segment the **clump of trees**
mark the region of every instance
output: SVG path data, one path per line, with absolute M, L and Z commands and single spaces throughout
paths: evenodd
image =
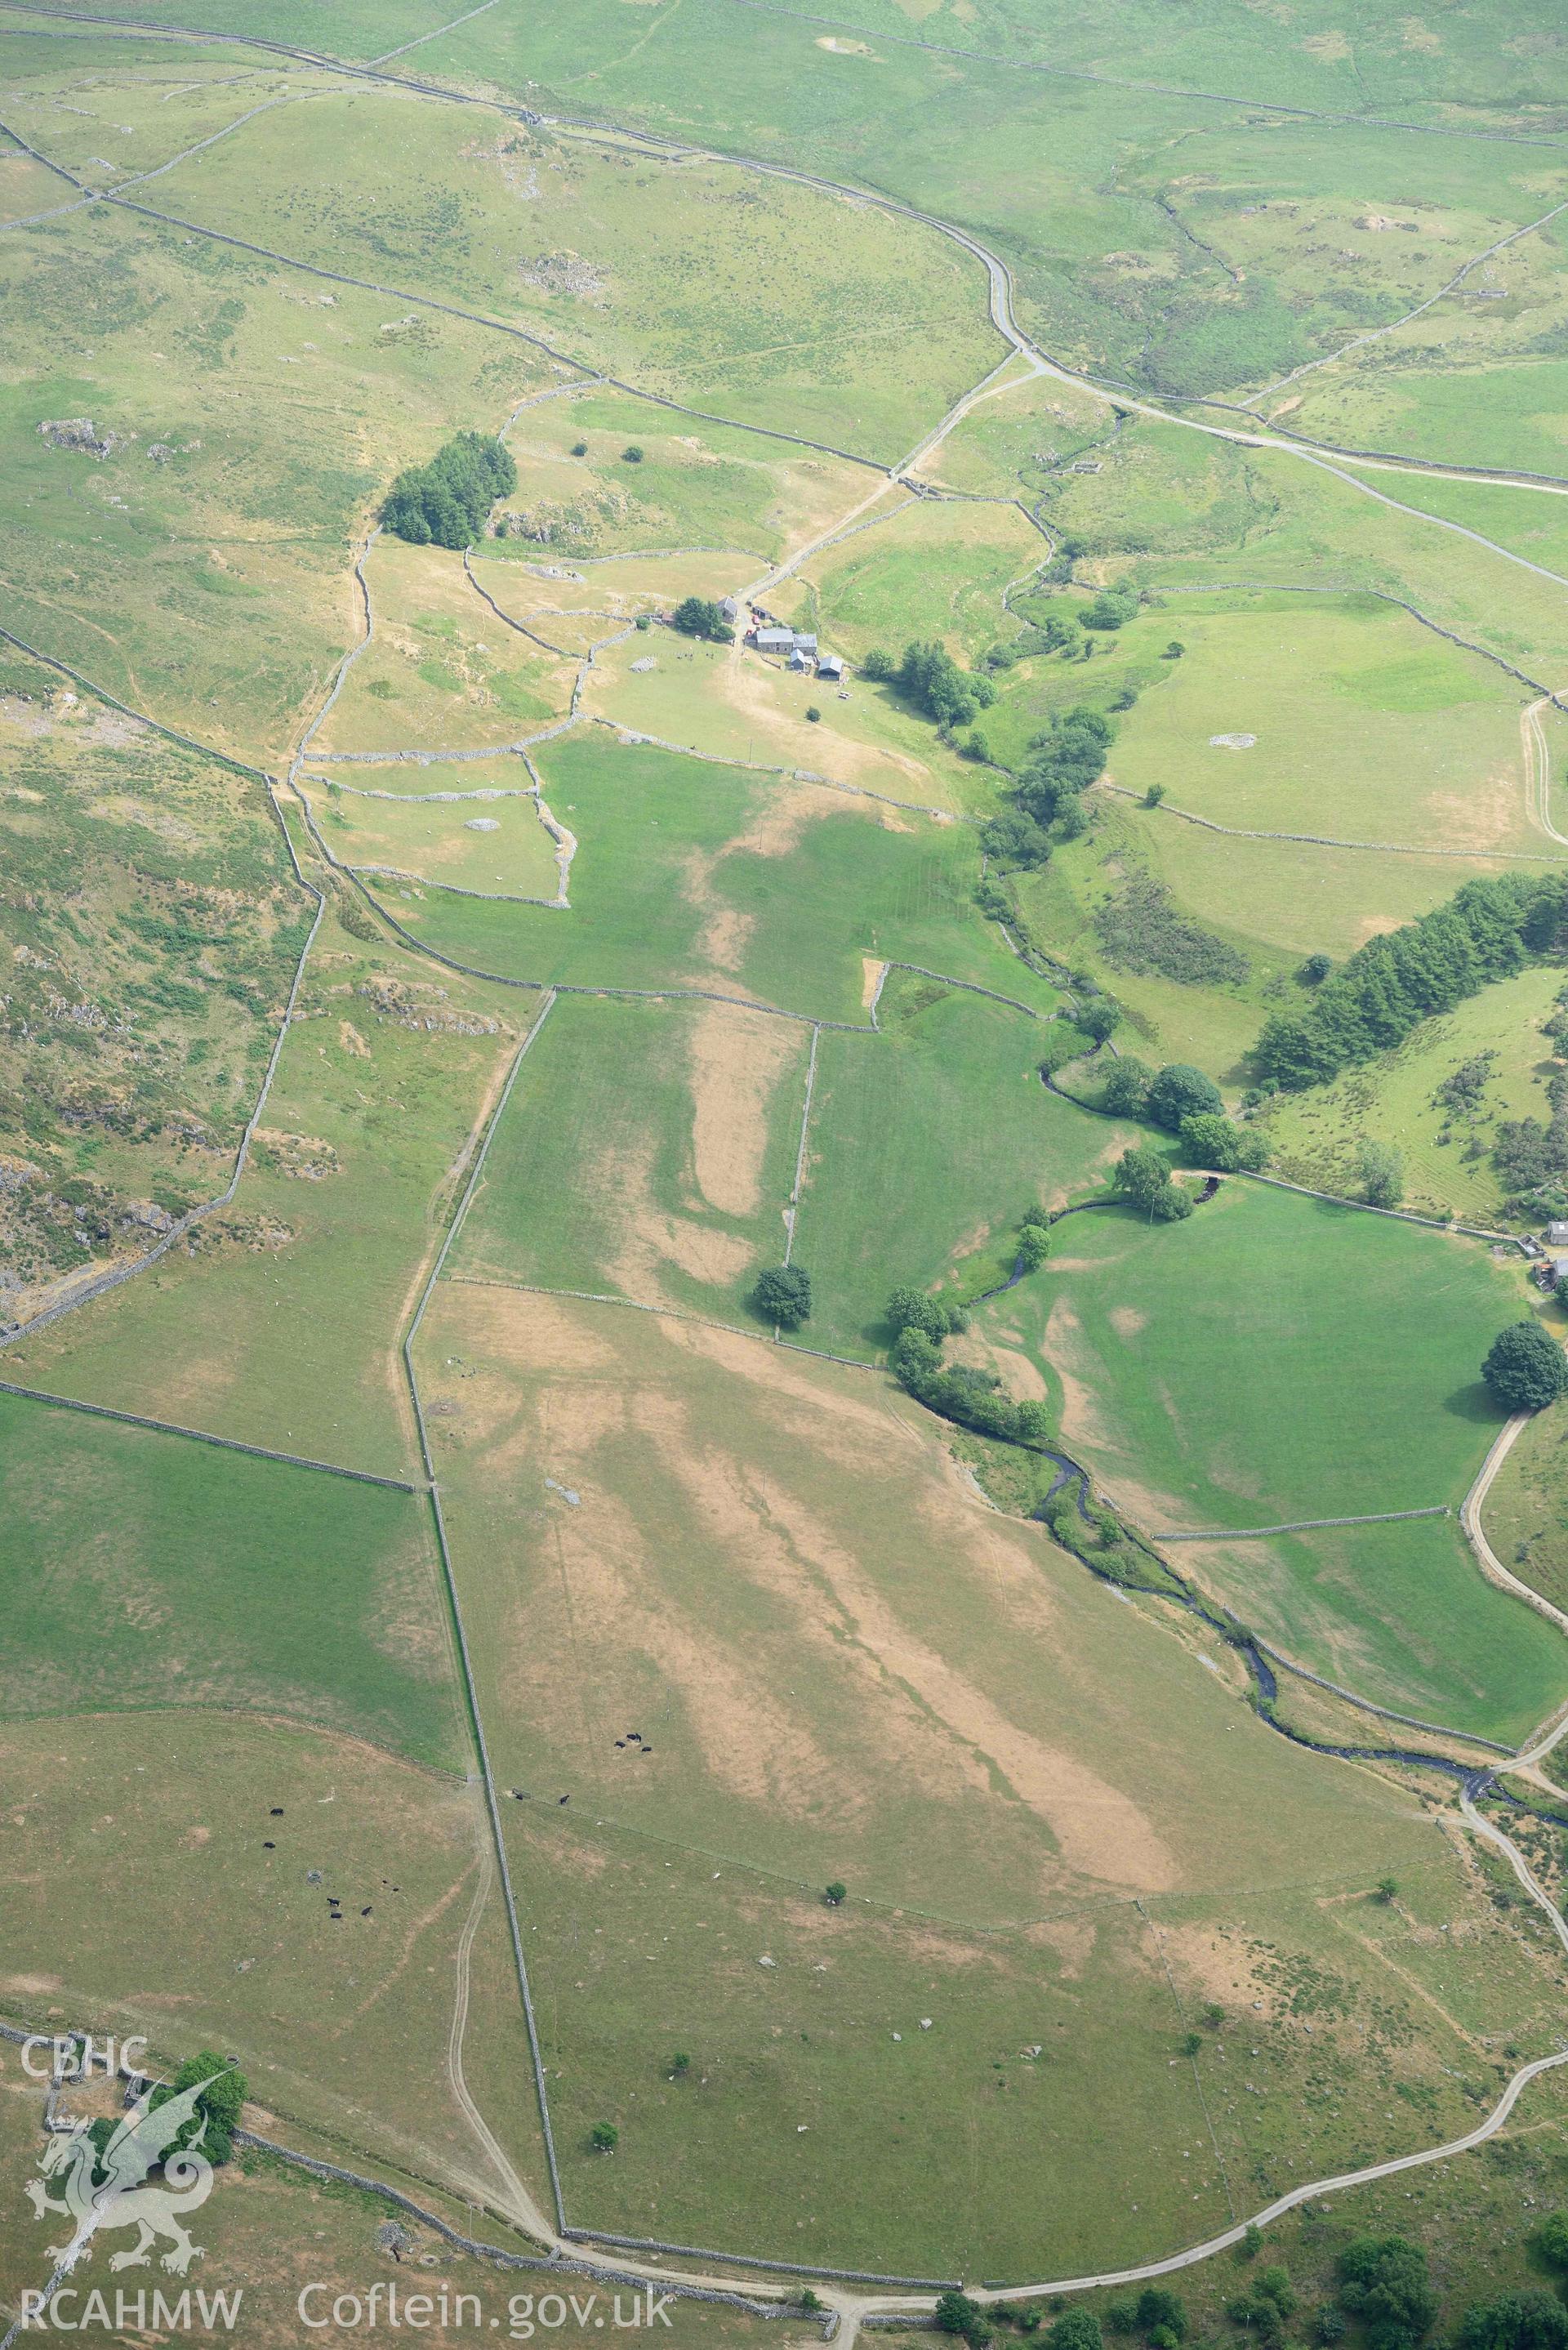
M 1149 1148 L 1137 1148 L 1125 1153 L 1116 1166 L 1115 1178 L 1116 1191 L 1129 1203 L 1155 1222 L 1180 1221 L 1194 1212 L 1191 1196 L 1172 1180 L 1169 1169 L 1158 1152 Z
M 1223 1098 L 1217 1085 L 1206 1073 L 1190 1065 L 1174 1064 L 1163 1066 L 1149 1085 L 1147 1104 L 1147 1116 L 1171 1131 L 1179 1131 L 1184 1120 L 1192 1116 L 1223 1113 Z
M 1112 632 L 1118 630 L 1136 616 L 1139 607 L 1139 598 L 1137 590 L 1126 585 L 1116 585 L 1102 590 L 1090 606 L 1081 610 L 1078 617 L 1084 629 L 1100 632 Z
M 810 1274 L 800 1265 L 783 1265 L 764 1270 L 759 1276 L 753 1291 L 753 1304 L 760 1315 L 784 1328 L 796 1328 L 810 1317 L 812 1300 Z
M 897 1338 L 911 1328 L 937 1342 L 967 1327 L 967 1315 L 957 1301 L 940 1298 L 909 1285 L 901 1285 L 894 1289 L 889 1297 L 886 1317 Z
M 1099 1107 L 1116 1115 L 1145 1118 L 1179 1135 L 1185 1153 L 1197 1164 L 1220 1172 L 1257 1170 L 1266 1162 L 1267 1151 L 1262 1137 L 1234 1122 L 1226 1113 L 1220 1089 L 1207 1074 L 1189 1065 L 1167 1065 L 1156 1072 L 1133 1055 L 1120 1056 L 1107 1071 Z M 1185 1211 L 1179 1209 L 1165 1211 L 1178 1216 Z
M 1184 1117 L 1179 1128 L 1184 1153 L 1195 1165 L 1219 1172 L 1254 1171 L 1263 1166 L 1269 1154 L 1262 1137 L 1218 1112 L 1204 1112 Z
M 965 1326 L 961 1308 L 912 1289 L 899 1288 L 890 1296 L 887 1316 L 897 1333 L 889 1359 L 893 1372 L 906 1390 L 940 1416 L 1001 1440 L 1026 1445 L 1041 1444 L 1051 1433 L 1045 1407 L 1038 1401 L 1015 1402 L 1003 1392 L 999 1376 L 978 1367 L 944 1363 L 941 1343 L 950 1333 Z
M 1482 1377 L 1495 1399 L 1511 1413 L 1542 1410 L 1568 1389 L 1568 1357 L 1538 1321 L 1526 1319 L 1501 1332 L 1483 1362 Z
M 514 491 L 518 475 L 511 454 L 498 440 L 474 432 L 463 432 L 446 443 L 427 464 L 398 474 L 379 511 L 383 527 L 408 543 L 462 549 L 480 536 L 493 503 Z
M 1467 882 L 1449 901 L 1410 924 L 1369 941 L 1317 984 L 1310 1003 L 1299 1013 L 1273 1014 L 1263 1025 L 1253 1055 L 1264 1077 L 1293 1091 L 1330 1079 L 1343 1070 L 1405 1040 L 1425 1017 L 1447 1012 L 1488 983 L 1521 971 L 1532 955 L 1558 951 L 1568 931 L 1568 884 L 1512 876 Z
M 1355 2239 L 1339 2256 L 1340 2305 L 1365 2324 L 1372 2350 L 1415 2350 L 1436 2321 L 1438 2301 L 1428 2282 L 1427 2255 L 1420 2247 L 1397 2235 L 1376 2237 L 1369 2234 Z
M 690 637 L 722 643 L 733 642 L 733 630 L 725 620 L 720 602 L 689 594 L 677 604 L 671 617 L 672 624 L 677 631 Z
M 215 2167 L 227 2163 L 233 2153 L 233 2133 L 238 2126 L 248 2089 L 244 2074 L 221 2054 L 209 2050 L 199 2052 L 182 2064 L 171 2081 L 154 2087 L 149 2100 L 149 2111 L 156 2111 L 172 2098 L 204 2083 L 208 2085 L 197 2099 L 193 2114 L 177 2134 L 169 2151 L 185 2151 L 193 2146 Z M 123 2118 L 110 2115 L 92 2123 L 88 2134 L 95 2149 L 95 2167 Z
M 964 671 L 938 640 L 909 642 L 897 664 L 886 650 L 872 650 L 861 663 L 861 675 L 874 682 L 892 682 L 904 697 L 947 733 L 971 723 L 978 710 L 992 705 L 996 691 L 987 676 Z
M 1080 803 L 1081 794 L 1103 774 L 1115 729 L 1101 712 L 1082 706 L 1054 713 L 1049 726 L 1030 738 L 1027 759 L 1011 790 L 1012 806 L 990 821 L 982 830 L 982 845 L 991 858 L 1003 867 L 1029 869 L 1046 862 L 1056 841 L 1078 837 L 1088 824 Z
M 1228 2316 L 1269 2345 L 1280 2342 L 1284 2323 L 1297 2309 L 1297 2297 L 1285 2267 L 1277 2264 L 1259 2272 L 1248 2290 L 1227 2303 Z
M 1106 2328 L 1116 2335 L 1145 2334 L 1156 2350 L 1169 2350 L 1185 2339 L 1189 2327 L 1186 2309 L 1179 2295 L 1163 2287 L 1148 2286 L 1136 2298 L 1111 2302 L 1103 2313 Z
M 1472 2306 L 1467 2313 L 1456 2336 L 1457 2350 L 1568 2350 L 1568 2311 L 1555 2293 L 1537 2289 L 1505 2294 L 1491 2302 Z

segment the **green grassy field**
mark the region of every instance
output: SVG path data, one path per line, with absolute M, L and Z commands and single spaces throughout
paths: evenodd
M 759 1269 L 782 1258 L 804 1097 L 809 1039 L 801 1027 L 715 1006 L 559 999 L 536 1039 L 487 1156 L 484 1176 L 449 1265 L 453 1273 L 616 1295 L 691 1308 L 729 1320 L 749 1320 L 748 1294 Z
M 1137 1139 L 1136 1127 L 1094 1119 L 1049 1095 L 1037 1076 L 1048 1035 L 1014 1012 L 895 972 L 882 993 L 879 1038 L 823 1035 L 807 1142 L 807 1173 L 797 1225 L 795 1254 L 813 1275 L 814 1310 L 808 1339 L 855 1355 L 884 1343 L 883 1309 L 893 1286 L 949 1282 L 968 1291 L 1004 1278 L 1012 1268 L 1016 1227 L 1024 1211 L 1099 1191 L 1112 1155 Z
M 1503 1188 L 1488 1148 L 1500 1120 L 1550 1118 L 1542 1080 L 1555 1067 L 1540 1024 L 1552 1014 L 1560 975 L 1549 965 L 1490 987 L 1439 1019 L 1426 1021 L 1403 1045 L 1323 1087 L 1275 1099 L 1262 1118 L 1277 1173 L 1315 1188 L 1354 1194 L 1359 1184 L 1359 1147 L 1364 1137 L 1392 1145 L 1403 1155 L 1405 1202 L 1421 1211 L 1490 1222 L 1500 1214 Z M 1484 1053 L 1494 1056 L 1473 1116 L 1453 1114 L 1436 1092 L 1463 1064 Z
M 344 770 L 337 769 L 325 782 L 303 785 L 324 838 L 339 862 L 361 872 L 387 871 L 486 893 L 554 900 L 559 886 L 556 840 L 544 826 L 532 798 L 431 804 L 404 795 L 395 800 L 369 797 L 343 785 Z M 526 771 L 517 761 L 511 791 L 527 790 Z
M 1180 598 L 1164 599 L 1158 623 L 1188 650 L 1120 724 L 1111 772 L 1117 783 L 1141 793 L 1158 782 L 1178 806 L 1228 827 L 1476 850 L 1502 847 L 1552 851 L 1525 824 L 1518 716 L 1523 695 L 1511 678 L 1437 638 L 1394 607 L 1366 598 L 1282 596 Z M 1226 733 L 1251 733 L 1253 744 L 1239 749 L 1212 740 Z
M 985 317 L 982 277 L 976 263 L 931 232 L 784 182 L 759 182 L 721 164 L 670 165 L 641 153 L 418 105 L 383 91 L 357 91 L 263 118 L 164 177 L 166 208 L 302 257 L 521 321 L 568 356 L 714 413 L 772 425 L 893 461 L 1005 351 Z M 337 192 L 352 182 L 362 209 L 345 213 Z M 824 272 L 815 256 L 831 245 L 834 267 Z
M 483 1807 L 461 1778 L 399 1763 L 349 1738 L 202 1710 L 5 1724 L 0 1739 L 15 1891 L 0 1935 L 0 2007 L 42 2028 L 61 2010 L 105 2033 L 146 2034 L 156 2070 L 207 2046 L 240 2056 L 255 2102 L 277 2120 L 262 2133 L 289 2138 L 303 2123 L 355 2147 L 380 2147 L 389 2159 L 493 2202 L 504 2189 L 471 2134 L 447 2071 L 448 2036 L 459 1983 L 459 1941 L 487 1877 Z M 524 2026 L 514 2009 L 513 2052 L 494 2051 L 493 2103 L 515 2106 L 526 2139 Z M 475 1984 L 503 1981 L 511 1959 L 494 1892 L 472 1959 Z M 164 1966 L 171 1940 L 182 1951 L 180 1995 L 169 1998 Z M 119 1919 L 111 1939 L 83 1929 L 88 1918 L 107 1908 Z M 60 1874 L 28 1867 L 24 1856 L 47 1850 Z M 389 2031 L 398 2033 L 399 2064 L 379 2061 Z M 118 1898 L 131 1874 L 140 1887 L 136 1903 Z
M 417 1497 L 211 1449 L 188 1440 L 89 1419 L 59 1407 L 4 1397 L 4 1488 L 16 1577 L 5 1711 L 14 1714 L 161 1706 L 237 1706 L 294 1715 L 450 1766 L 463 1752 L 428 1520 Z M 109 1634 L 84 1657 L 78 1627 L 95 1617 Z
M 832 523 L 876 478 L 861 467 L 761 434 L 670 413 L 649 401 L 602 389 L 524 407 L 505 436 L 520 471 L 518 491 L 505 502 L 506 512 L 525 518 L 495 550 L 527 560 L 552 562 L 646 549 L 706 548 L 731 564 L 735 551 L 753 558 L 775 557 Z M 626 459 L 628 446 L 641 450 L 639 460 Z M 742 564 L 737 587 L 750 575 Z
M 989 2274 L 1080 2266 L 1093 2243 L 1130 2260 L 1190 2237 L 1227 2207 L 1197 2094 L 1210 2097 L 1227 2169 L 1333 2165 L 1355 2148 L 1416 2142 L 1465 2106 L 1443 2062 L 1473 2083 L 1489 2072 L 1424 2006 L 1428 1970 L 1441 1967 L 1458 2033 L 1490 2028 L 1494 2002 L 1526 2033 L 1551 2028 L 1552 1976 L 1471 1908 L 1452 1854 L 1406 1791 L 1324 1767 L 1266 1730 L 1230 1685 L 1158 1617 L 1098 1587 L 1039 1530 L 990 1514 L 946 1466 L 935 1426 L 874 1378 L 804 1362 L 753 1341 L 628 1312 L 453 1284 L 439 1289 L 421 1344 L 421 1377 L 496 1772 L 524 1912 L 567 2193 L 601 2225 L 730 2241 L 766 2222 L 787 2256 Z M 1250 2021 L 1267 2097 L 1251 2100 L 1179 2057 L 1185 2022 L 1210 1997 Z M 1021 2164 L 1017 2146 L 1077 2146 L 1093 2110 L 1092 2159 Z M 1424 1948 L 1457 1903 L 1474 1918 L 1480 1942 Z M 1399 1918 L 1373 1918 L 1372 1887 L 1386 1867 L 1409 1892 Z M 588 2128 L 607 2117 L 622 2131 L 613 2168 L 589 2154 Z M 818 1888 L 834 1877 L 850 1888 L 843 1910 L 826 1909 Z M 688 2078 L 667 2079 L 675 2050 L 692 2058 Z
M 824 639 L 857 660 L 874 646 L 898 653 L 910 638 L 939 638 L 958 659 L 970 664 L 1006 629 L 1001 623 L 1002 590 L 1046 559 L 1051 546 L 1014 506 L 912 501 L 880 522 L 814 556 L 799 576 L 804 592 L 780 591 L 789 617 L 798 626 L 818 629 Z
M 1560 1405 L 1532 1418 L 1513 1445 L 1490 1490 L 1483 1515 L 1488 1536 L 1503 1565 L 1558 1607 L 1568 1607 L 1568 1513 L 1565 1508 L 1560 1449 L 1568 1428 Z
M 597 730 L 581 730 L 542 746 L 536 759 L 552 812 L 579 837 L 568 915 L 383 885 L 385 902 L 419 941 L 497 976 L 598 986 L 715 988 L 812 1018 L 864 1023 L 864 959 L 890 955 L 1049 1006 L 1052 992 L 1019 963 L 971 902 L 980 854 L 972 829 L 895 814 L 886 822 L 876 805 L 617 741 Z
M 2 1361 L 7 1378 L 389 1475 L 418 1476 L 400 1344 L 476 1150 L 552 983 L 418 1355 L 430 1440 L 500 1790 L 572 2223 L 925 2274 L 1038 2276 L 1151 2259 L 1291 2185 L 1470 2127 L 1515 2064 L 1556 2046 L 1562 1951 L 1496 1856 L 1464 1830 L 1446 1784 L 1290 1743 L 1250 1703 L 1237 1654 L 1190 1615 L 1106 1587 L 1025 1519 L 1045 1456 L 954 1438 L 878 1368 L 896 1283 L 971 1298 L 1009 1272 L 1024 1210 L 1098 1197 L 1136 1128 L 1096 1118 L 1042 1085 L 1071 1042 L 1039 969 L 1095 980 L 1117 998 L 1120 1044 L 1210 1069 L 1234 1099 L 1262 1020 L 1301 1000 L 1297 969 L 1422 913 L 1477 873 L 1564 856 L 1532 772 L 1531 680 L 1560 684 L 1568 525 L 1559 500 L 1501 485 L 1345 465 L 1186 428 L 1251 428 L 1252 402 L 1304 434 L 1567 477 L 1568 216 L 1503 243 L 1559 202 L 1557 63 L 1539 8 L 563 0 L 456 15 L 441 0 L 185 0 L 166 34 L 0 9 L 0 599 L 8 627 L 134 706 L 281 775 L 364 620 L 352 572 L 379 500 L 457 430 L 502 432 L 519 480 L 461 555 L 379 540 L 367 558 L 375 622 L 314 748 L 288 839 L 331 896 L 296 1016 L 231 1209 Z M 530 2061 L 470 1770 L 429 1501 L 0 1396 L 0 1496 L 16 1531 L 0 1829 L 17 1898 L 0 1924 L 0 2002 L 234 2047 L 278 2134 L 394 2172 L 463 2222 L 510 2194 L 456 2060 L 508 2158 L 542 2186 Z M 1484 1581 L 1450 1516 L 1238 1539 L 1239 1529 L 1438 1504 L 1454 1510 L 1497 1430 L 1479 1367 L 1495 1330 L 1531 1309 L 1513 1259 L 1237 1180 L 1186 1223 L 1149 1230 L 1121 1210 L 1075 1218 L 1040 1273 L 979 1308 L 959 1358 L 1047 1405 L 1063 1440 L 1149 1531 L 1230 1530 L 1170 1552 L 1262 1638 L 1383 1706 L 1513 1741 L 1561 1702 L 1557 1630 Z M 261 1082 L 309 914 L 265 795 L 0 657 L 0 1314 L 213 1196 Z M 1407 1198 L 1487 1220 L 1493 1124 L 1546 1111 L 1542 1024 L 1561 972 L 1536 967 L 1428 1024 L 1386 1059 L 1266 1111 L 1278 1168 L 1336 1188 L 1364 1136 L 1404 1152 Z M 1472 2280 L 1530 2278 L 1531 2214 L 1568 2193 L 1559 2093 L 1544 2087 L 1495 2153 L 1300 2216 L 1268 2254 L 1325 2300 L 1351 2206 L 1431 2239 L 1451 2333 Z M 256 2293 L 253 2339 L 294 2336 L 288 2286 L 389 2272 L 362 2201 L 328 2198 L 262 2168 L 214 2199 L 220 2251 Z M 1114 715 L 1086 833 L 1009 885 L 1034 969 L 983 916 L 981 832 L 1052 713 L 1083 703 Z M 988 760 L 854 672 L 871 647 L 939 636 L 966 665 L 998 649 Z M 649 626 L 682 595 L 757 592 L 851 663 L 842 689 Z M 1499 1554 L 1568 1605 L 1554 1412 L 1510 1455 L 1487 1523 Z M 1006 354 L 981 257 L 938 224 L 993 248 L 1020 325 L 1105 392 L 1015 359 L 919 463 L 889 475 Z M 805 1347 L 771 1346 L 747 1303 L 798 1175 L 793 1260 L 811 1273 Z M 1129 584 L 1143 597 L 1091 659 L 1005 648 Z M 580 723 L 539 746 L 545 799 L 577 841 L 568 909 L 514 747 L 580 705 Z M 1368 1718 L 1298 1679 L 1282 1680 L 1279 1720 L 1350 1743 Z M 1206 2345 L 1250 2271 L 1229 2262 L 1185 2285 Z M 19 140 L 148 209 L 72 203 Z M 1417 855 L 1238 837 L 1182 821 L 1384 841 Z M 1473 1117 L 1437 1089 L 1466 1060 L 1494 1055 Z M 1520 1830 L 1540 1882 L 1568 1887 L 1562 1836 Z M 249 44 L 331 45 L 378 79 Z M 749 2339 L 743 2320 L 685 2313 L 692 2340 Z M 0 2272 L 32 2242 L 8 2188 Z M 1402 597 L 1523 681 L 1378 600 Z
M 367 753 L 390 750 L 503 749 L 565 713 L 570 702 L 572 670 L 507 627 L 483 601 L 464 576 L 460 556 L 443 549 L 416 547 L 380 538 L 364 562 L 374 613 L 375 636 L 348 671 L 342 691 L 311 744 L 316 751 Z
M 1478 1376 L 1490 1340 L 1526 1303 L 1518 1274 L 1496 1266 L 1480 1245 L 1234 1181 L 1184 1225 L 1147 1229 L 1124 1213 L 1079 1221 L 1042 1274 L 985 1309 L 981 1326 L 1001 1354 L 1033 1361 L 1060 1408 L 1063 1437 L 1148 1532 L 1253 1526 L 1459 1503 L 1501 1421 Z M 1290 1654 L 1379 1701 L 1494 1735 L 1519 1735 L 1556 1703 L 1564 1672 L 1559 1637 L 1527 1610 L 1490 1589 L 1442 1520 L 1215 1550 L 1183 1544 L 1179 1555 Z
M 892 689 L 854 678 L 844 687 L 788 671 L 782 663 L 746 649 L 737 655 L 659 633 L 635 635 L 600 653 L 585 690 L 584 707 L 613 723 L 715 757 L 794 770 L 924 808 L 961 811 L 992 806 L 994 779 L 957 754 L 925 717 L 910 709 Z M 650 659 L 655 668 L 639 671 L 633 665 Z
M 514 400 L 543 380 L 533 354 L 452 318 L 382 334 L 389 305 L 116 210 L 98 209 L 17 233 L 7 240 L 7 291 L 17 322 L 0 386 L 0 516 L 4 516 L 7 626 L 152 714 L 250 758 L 276 762 L 358 627 L 346 558 L 375 498 L 400 464 L 423 457 L 454 423 L 499 422 Z M 40 438 L 38 424 L 85 418 L 119 442 L 100 462 Z

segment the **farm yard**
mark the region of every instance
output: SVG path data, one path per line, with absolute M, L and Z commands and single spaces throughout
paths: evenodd
M 1189 2312 L 1156 2349 L 1262 2334 L 1406 2350 L 1502 2285 L 1540 2290 L 1537 2215 L 1567 2204 L 1561 2023 L 1568 1556 L 1559 1497 L 1568 1290 L 1568 816 L 1562 669 L 1565 182 L 1548 40 L 1515 1 L 1374 26 L 1337 0 L 1307 32 L 1282 14 L 876 9 L 851 24 L 732 0 L 188 0 L 155 26 L 0 5 L 0 1440 L 10 1654 L 0 1707 L 0 2024 L 143 2033 L 170 2069 L 201 2046 L 231 2052 L 249 2122 L 211 2206 L 206 2272 L 244 2277 L 250 2340 L 294 2339 L 289 2285 L 308 2270 L 358 2291 L 411 2259 L 444 2282 L 502 2276 L 431 2220 L 565 2275 L 690 2285 L 671 2330 L 690 2341 L 856 2342 L 868 2318 L 931 2323 L 945 2282 L 1092 2350 L 1125 2324 L 1108 2280 L 1173 2262 Z M 1364 2216 L 1428 2256 L 1439 2301 L 1410 2345 L 1382 2345 L 1343 2294 L 1346 2232 Z M 0 2166 L 21 2200 L 42 2133 L 0 2040 Z M 44 2281 L 42 2230 L 0 2216 L 0 2314 Z

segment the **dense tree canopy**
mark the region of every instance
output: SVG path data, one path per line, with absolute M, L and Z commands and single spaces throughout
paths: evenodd
M 1568 2313 L 1556 2294 L 1541 2289 L 1504 2294 L 1491 2303 L 1472 2306 L 1467 2313 L 1457 2335 L 1458 2350 L 1568 2350 Z
M 171 2098 L 206 2081 L 209 2085 L 197 2101 L 195 2116 L 184 2126 L 174 2142 L 181 2150 L 197 2142 L 202 2154 L 216 2166 L 228 2161 L 233 2150 L 233 2131 L 238 2125 L 247 2089 L 245 2075 L 223 2055 L 209 2050 L 195 2054 L 180 2066 L 171 2082 L 155 2088 L 149 2102 L 153 2111 Z
M 862 665 L 862 674 L 874 681 L 891 681 L 909 702 L 941 726 L 950 728 L 971 723 L 978 708 L 990 707 L 996 692 L 989 679 L 964 671 L 938 640 L 909 642 L 897 666 L 886 652 L 872 652 Z
M 1163 1066 L 1149 1086 L 1146 1105 L 1149 1116 L 1172 1131 L 1179 1131 L 1186 1118 L 1201 1114 L 1223 1112 L 1223 1099 L 1217 1086 L 1205 1073 L 1189 1065 L 1175 1064 Z
M 725 620 L 720 602 L 691 594 L 677 603 L 672 615 L 672 624 L 678 631 L 691 637 L 726 643 L 732 641 L 733 631 Z
M 412 545 L 433 544 L 452 549 L 464 548 L 480 536 L 493 502 L 516 488 L 516 469 L 509 452 L 495 438 L 466 431 L 446 443 L 424 467 L 405 471 L 396 478 L 382 505 L 380 518 L 385 528 Z
M 1502 1331 L 1494 1342 L 1482 1367 L 1482 1376 L 1497 1401 L 1511 1413 L 1543 1409 L 1568 1388 L 1568 1360 L 1561 1347 L 1535 1320 L 1524 1320 Z
M 1467 882 L 1450 901 L 1411 923 L 1369 941 L 1324 978 L 1301 1013 L 1274 1014 L 1263 1024 L 1253 1055 L 1264 1076 L 1290 1090 L 1330 1079 L 1343 1069 L 1403 1041 L 1426 1016 L 1444 1013 L 1492 980 L 1508 977 L 1522 968 L 1531 951 L 1545 951 L 1560 920 L 1563 884 L 1512 876 Z
M 1154 1073 L 1147 1065 L 1135 1056 L 1123 1055 L 1108 1069 L 1101 1097 L 1101 1105 L 1106 1110 L 1121 1116 L 1140 1116 L 1146 1111 Z
M 1013 789 L 1017 806 L 1042 825 L 1048 825 L 1104 772 L 1106 755 L 1115 733 L 1110 722 L 1100 712 L 1082 706 L 1053 713 L 1049 726 L 1031 738 L 1028 757 Z
M 758 1277 L 753 1295 L 756 1308 L 763 1316 L 786 1328 L 797 1327 L 809 1318 L 811 1308 L 811 1285 L 808 1272 L 796 1264 L 766 1269 Z
M 1428 2282 L 1427 2257 L 1423 2249 L 1395 2234 L 1380 2238 L 1367 2235 L 1354 2240 L 1338 2259 L 1342 2304 L 1364 2321 L 1370 2350 L 1413 2350 L 1432 2326 L 1438 2313 L 1438 2300 Z
M 1116 1186 L 1127 1201 L 1158 1222 L 1179 1221 L 1191 1214 L 1193 1203 L 1189 1194 L 1172 1181 L 1167 1163 L 1158 1151 L 1144 1147 L 1125 1152 L 1116 1169 Z
M 1268 1152 L 1261 1136 L 1218 1112 L 1201 1112 L 1183 1118 L 1180 1130 L 1184 1153 L 1193 1166 L 1222 1172 L 1256 1170 L 1263 1164 Z

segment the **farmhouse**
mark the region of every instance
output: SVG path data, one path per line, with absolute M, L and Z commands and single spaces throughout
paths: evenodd
M 762 619 L 748 634 L 747 641 L 761 652 L 784 656 L 792 671 L 804 674 L 815 667 L 818 675 L 834 681 L 843 678 L 843 661 L 837 655 L 820 655 L 817 635 Z

